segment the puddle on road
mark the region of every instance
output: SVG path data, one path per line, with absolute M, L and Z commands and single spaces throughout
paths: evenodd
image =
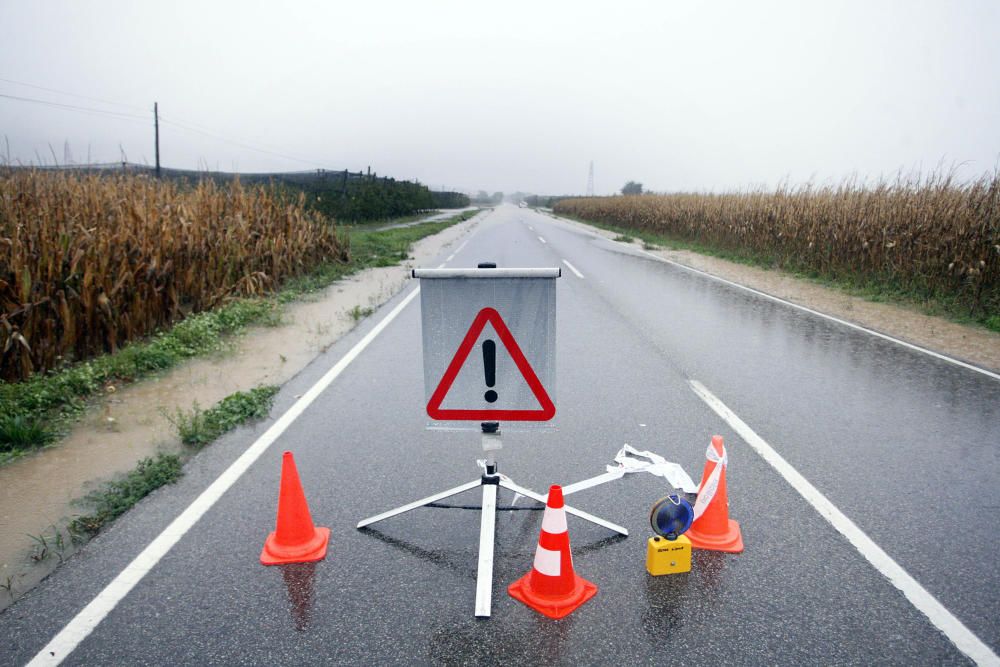
M 204 409 L 237 391 L 244 391 L 261 384 L 282 385 L 358 323 L 349 311 L 355 308 L 376 308 L 397 293 L 407 282 L 411 267 L 425 265 L 467 232 L 484 216 L 478 216 L 415 244 L 410 260 L 399 266 L 364 270 L 329 287 L 322 292 L 285 307 L 281 326 L 257 327 L 236 338 L 228 351 L 189 361 L 159 377 L 147 379 L 104 396 L 58 445 L 0 467 L 0 611 L 43 578 L 73 549 L 64 535 L 62 549 L 55 548 L 56 531 L 81 510 L 71 503 L 105 480 L 132 469 L 139 460 L 160 452 L 178 452 L 184 449 L 167 417 L 175 415 L 178 409 L 190 410 L 195 402 Z M 31 555 L 40 556 L 40 544 L 33 545 L 32 536 L 44 536 L 49 547 L 46 556 L 36 563 Z

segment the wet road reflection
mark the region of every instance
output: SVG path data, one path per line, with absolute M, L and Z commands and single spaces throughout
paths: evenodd
M 290 605 L 290 611 L 295 631 L 303 631 L 307 629 L 310 623 L 310 616 L 314 600 L 315 586 L 316 562 L 289 564 L 280 566 Z

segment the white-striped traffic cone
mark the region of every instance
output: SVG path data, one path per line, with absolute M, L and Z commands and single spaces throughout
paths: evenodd
M 694 508 L 694 518 L 691 526 L 685 534 L 694 548 L 735 553 L 743 552 L 744 546 L 740 526 L 735 520 L 729 518 L 726 472 L 728 460 L 722 436 L 713 436 L 706 454 L 707 459 Z
M 550 618 L 561 618 L 569 614 L 597 593 L 597 586 L 577 575 L 574 571 L 561 485 L 552 485 L 549 492 L 532 570 L 507 588 L 511 596 Z

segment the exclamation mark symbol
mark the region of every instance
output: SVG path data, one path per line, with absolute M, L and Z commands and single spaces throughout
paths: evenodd
M 496 371 L 495 362 L 496 346 L 494 341 L 488 339 L 483 342 L 482 346 L 485 375 L 485 382 L 488 387 L 494 387 L 496 380 Z M 490 403 L 494 403 L 498 398 L 498 393 L 491 389 L 484 393 L 485 400 Z

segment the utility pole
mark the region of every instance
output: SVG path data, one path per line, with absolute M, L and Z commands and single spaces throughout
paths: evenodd
M 594 164 L 591 160 L 589 167 L 586 197 L 594 197 Z
M 159 142 L 158 108 L 158 103 L 154 101 L 154 117 L 155 139 L 155 173 L 157 178 L 159 179 L 161 175 L 160 161 Z

